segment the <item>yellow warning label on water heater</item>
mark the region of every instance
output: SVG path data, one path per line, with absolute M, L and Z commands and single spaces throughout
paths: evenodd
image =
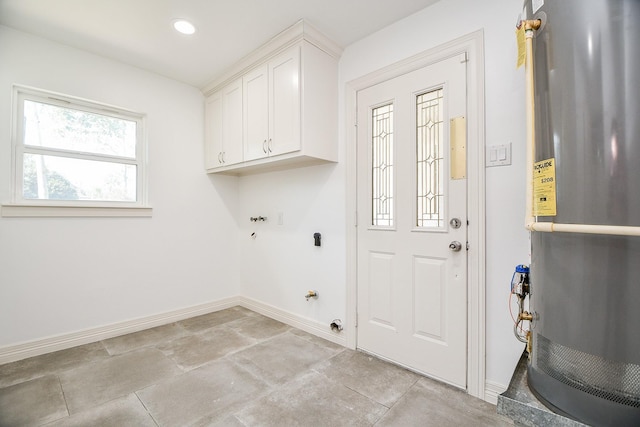
M 524 23 L 518 28 L 516 30 L 517 58 L 516 69 L 520 68 L 521 66 L 525 64 L 526 55 L 525 42 L 525 32 Z
M 533 182 L 533 192 L 534 202 L 533 204 L 534 216 L 556 216 L 556 187 L 555 158 L 549 159 L 534 163 Z

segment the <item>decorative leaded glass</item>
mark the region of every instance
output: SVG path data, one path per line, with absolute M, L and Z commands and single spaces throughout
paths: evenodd
M 444 136 L 443 121 L 443 89 L 440 88 L 418 96 L 416 100 L 417 128 L 416 138 L 417 152 L 417 214 L 416 223 L 417 227 L 434 228 L 443 227 L 444 217 L 444 155 L 443 140 Z
M 394 225 L 394 197 L 393 142 L 393 103 L 372 109 L 372 112 L 372 221 L 372 225 L 377 226 L 385 226 L 389 227 Z

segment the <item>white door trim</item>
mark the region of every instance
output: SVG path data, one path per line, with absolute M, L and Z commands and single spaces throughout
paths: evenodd
M 468 136 L 467 151 L 469 240 L 467 297 L 468 307 L 467 393 L 485 400 L 485 173 L 484 63 L 484 37 L 482 29 L 472 33 L 373 72 L 347 83 L 345 91 L 345 125 L 347 185 L 346 196 L 347 230 L 347 284 L 345 329 L 348 347 L 355 349 L 357 344 L 357 241 L 356 226 L 356 103 L 358 91 L 466 51 L 468 61 L 467 84 L 467 116 Z

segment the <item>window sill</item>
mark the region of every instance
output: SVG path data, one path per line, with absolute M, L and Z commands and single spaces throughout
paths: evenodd
M 0 217 L 152 217 L 152 207 L 114 207 L 80 206 L 33 205 L 3 204 L 0 211 Z

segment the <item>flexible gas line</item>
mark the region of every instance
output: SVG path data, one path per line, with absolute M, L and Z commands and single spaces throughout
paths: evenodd
M 510 313 L 514 322 L 514 334 L 519 341 L 526 343 L 529 351 L 531 331 L 530 330 L 526 330 L 521 326 L 524 321 L 532 322 L 533 318 L 532 314 L 525 310 L 524 304 L 525 300 L 530 294 L 529 267 L 526 265 L 517 265 L 511 280 L 509 306 Z M 517 298 L 518 308 L 518 316 L 514 318 L 511 309 L 511 298 L 514 294 Z M 518 331 L 520 330 L 525 334 L 523 335 Z

